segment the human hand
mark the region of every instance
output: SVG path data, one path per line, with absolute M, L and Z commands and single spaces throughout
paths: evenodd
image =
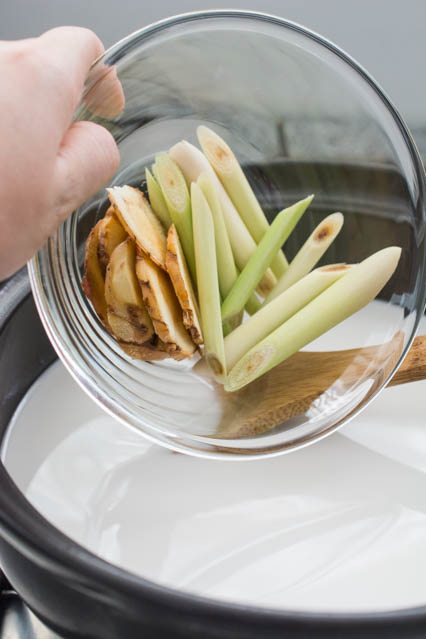
M 72 122 L 74 112 L 80 101 L 85 80 L 92 62 L 103 53 L 103 45 L 92 31 L 76 27 L 60 27 L 47 32 L 38 38 L 0 44 L 0 280 L 10 275 L 31 258 L 64 219 L 111 178 L 119 164 L 119 153 L 113 137 L 104 127 L 91 122 Z M 117 102 L 123 101 L 121 86 L 116 79 Z

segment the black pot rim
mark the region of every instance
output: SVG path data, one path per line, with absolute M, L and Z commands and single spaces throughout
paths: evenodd
M 114 588 L 123 594 L 154 601 L 173 612 L 201 617 L 214 615 L 217 620 L 237 622 L 244 619 L 245 623 L 253 623 L 258 627 L 272 624 L 284 629 L 288 624 L 304 627 L 332 628 L 373 628 L 425 624 L 426 620 L 426 606 L 396 610 L 359 613 L 336 613 L 289 611 L 220 601 L 181 591 L 147 580 L 109 563 L 70 539 L 41 515 L 30 503 L 19 489 L 0 461 L 0 532 L 5 541 L 30 560 L 52 569 L 64 578 L 78 576 L 82 582 L 87 581 Z M 129 36 L 112 47 L 107 54 L 138 35 L 163 29 L 179 21 L 190 21 L 198 18 L 243 17 L 274 22 L 303 33 L 330 49 L 358 71 L 375 90 L 391 111 L 405 138 L 418 170 L 423 198 L 425 189 L 423 165 L 408 128 L 390 101 L 367 72 L 351 58 L 337 47 L 318 35 L 296 24 L 277 17 L 250 11 L 216 10 L 190 13 L 160 21 Z M 29 287 L 26 273 L 21 271 L 6 285 L 2 292 L 3 306 L 0 313 L 0 332 L 29 292 Z

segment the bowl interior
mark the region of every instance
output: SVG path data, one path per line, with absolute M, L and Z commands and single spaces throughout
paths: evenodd
M 32 268 L 33 286 L 43 320 L 63 361 L 83 388 L 109 412 L 162 444 L 196 454 L 247 456 L 273 454 L 293 449 L 330 433 L 367 403 L 385 383 L 412 338 L 424 301 L 424 181 L 421 164 L 403 123 L 377 87 L 359 67 L 329 43 L 299 27 L 271 17 L 230 11 L 184 16 L 142 30 L 112 48 L 92 70 L 77 118 L 94 120 L 110 129 L 120 147 L 121 166 L 112 183 L 143 186 L 144 168 L 152 163 L 155 153 L 184 138 L 194 143 L 196 125 L 206 123 L 227 139 L 240 160 L 270 221 L 282 207 L 315 192 L 315 201 L 284 248 L 290 260 L 321 218 L 338 209 L 346 215 L 343 230 L 321 263 L 356 262 L 389 245 L 399 245 L 404 250 L 396 273 L 375 302 L 307 348 L 311 350 L 337 350 L 377 346 L 354 358 L 307 407 L 268 428 L 238 430 L 234 418 L 245 406 L 247 395 L 234 396 L 232 416 L 226 412 L 216 386 L 191 363 L 140 363 L 128 359 L 101 327 L 80 288 L 85 240 L 93 223 L 103 215 L 108 205 L 104 190 L 98 193 L 72 216 L 38 256 Z M 114 114 L 115 100 L 111 85 L 116 73 L 126 96 L 124 110 Z M 266 390 L 273 378 L 258 381 Z M 354 380 L 352 366 L 359 372 Z M 292 359 L 285 365 L 292 371 Z

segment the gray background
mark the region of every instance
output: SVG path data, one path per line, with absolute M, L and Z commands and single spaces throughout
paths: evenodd
M 72 24 L 86 26 L 95 30 L 107 46 L 133 31 L 151 22 L 170 15 L 198 9 L 231 7 L 259 10 L 275 14 L 300 23 L 326 36 L 347 51 L 371 73 L 387 93 L 408 123 L 425 158 L 426 149 L 426 0 L 232 0 L 232 5 L 190 0 L 181 0 L 175 3 L 171 0 L 121 0 L 117 1 L 107 0 L 0 0 L 0 39 L 13 39 L 36 35 L 51 27 L 62 24 Z

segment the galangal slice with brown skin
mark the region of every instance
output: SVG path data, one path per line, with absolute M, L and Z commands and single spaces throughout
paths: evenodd
M 105 296 L 107 307 L 107 315 L 108 323 L 112 333 L 119 341 L 136 344 L 143 344 L 152 338 L 154 331 L 152 322 L 144 304 L 135 271 L 136 248 L 133 240 L 128 238 L 114 249 L 106 271 L 105 286 Z
M 114 208 L 114 211 L 127 232 L 135 241 L 140 252 L 149 256 L 153 262 L 165 270 L 166 248 L 166 235 L 160 221 L 152 210 L 149 203 L 142 193 L 137 189 L 127 185 L 119 187 L 118 186 L 107 189 L 109 199 Z
M 165 343 L 170 356 L 176 359 L 182 359 L 192 356 L 196 347 L 185 327 L 182 318 L 182 310 L 168 275 L 151 260 L 145 256 L 137 256 L 136 265 L 136 274 L 141 287 L 144 302 L 152 320 L 156 334 Z
M 175 225 L 173 223 L 169 229 L 167 239 L 166 267 L 172 283 L 173 287 L 182 309 L 183 319 L 183 323 L 189 332 L 195 344 L 199 345 L 203 344 L 203 340 L 198 307 L 193 286 L 181 244 Z
M 131 344 L 123 342 L 118 342 L 120 347 L 127 355 L 133 359 L 148 361 L 156 361 L 165 359 L 170 357 L 170 356 L 165 347 L 164 343 L 159 340 L 158 336 L 154 335 L 151 340 L 143 344 Z
M 114 213 L 113 207 L 110 207 L 102 220 L 100 220 L 99 225 L 98 256 L 100 265 L 104 275 L 114 249 L 129 236 Z
M 91 230 L 86 242 L 85 255 L 85 272 L 81 284 L 85 294 L 92 304 L 98 316 L 105 325 L 107 324 L 107 306 L 105 298 L 105 286 L 104 275 L 98 257 L 99 229 L 100 222 L 98 222 Z

